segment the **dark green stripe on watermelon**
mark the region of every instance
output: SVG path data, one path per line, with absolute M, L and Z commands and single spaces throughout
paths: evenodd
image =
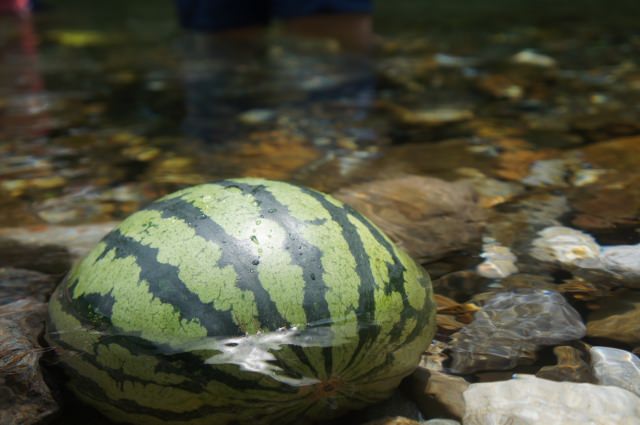
M 363 243 L 359 236 L 357 231 L 353 225 L 348 219 L 348 215 L 358 214 L 354 210 L 346 206 L 341 208 L 330 202 L 321 194 L 310 189 L 302 188 L 304 192 L 321 203 L 330 214 L 333 220 L 339 223 L 342 229 L 342 233 L 350 248 L 352 255 L 356 256 L 357 271 L 362 280 L 359 289 L 360 296 L 358 308 L 356 312 L 358 323 L 358 343 L 353 355 L 347 364 L 347 368 L 359 354 L 364 346 L 369 342 L 377 337 L 380 331 L 379 327 L 375 322 L 373 315 L 375 308 L 374 292 L 375 288 L 375 279 L 372 273 L 371 268 L 370 259 L 366 254 L 364 248 Z
M 106 236 L 103 240 L 107 247 L 97 261 L 101 260 L 108 251 L 114 250 L 117 258 L 134 257 L 140 268 L 140 279 L 147 281 L 152 295 L 165 303 L 173 306 L 182 318 L 189 320 L 195 320 L 205 327 L 208 335 L 213 336 L 225 335 L 230 336 L 240 336 L 245 334 L 232 320 L 230 312 L 213 310 L 210 305 L 204 303 L 192 292 L 187 288 L 178 275 L 178 269 L 174 266 L 157 261 L 158 249 L 144 245 L 133 239 L 121 234 L 119 230 L 114 230 Z M 80 308 L 91 305 L 86 299 L 87 294 L 76 298 L 76 305 Z M 112 307 L 113 303 L 109 298 L 103 296 L 105 302 L 99 301 L 98 305 L 106 309 L 108 302 Z M 96 295 L 91 293 L 91 297 L 95 303 Z
M 226 233 L 216 222 L 212 220 L 202 211 L 190 203 L 179 198 L 172 198 L 151 204 L 146 210 L 156 210 L 162 213 L 163 218 L 179 218 L 194 229 L 199 236 L 206 240 L 215 242 L 226 241 L 226 245 L 222 252 L 222 257 L 218 262 L 218 266 L 223 267 L 229 265 L 233 267 L 238 276 L 237 287 L 253 292 L 259 314 L 259 321 L 262 328 L 269 329 L 276 329 L 291 326 L 281 315 L 267 291 L 263 288 L 256 273 L 251 272 L 243 263 L 250 262 L 258 260 L 250 257 L 249 248 L 251 241 L 237 239 Z M 222 335 L 233 336 L 241 335 L 245 333 L 238 330 L 234 333 L 219 333 L 211 335 Z M 239 265 L 239 259 L 245 260 Z M 232 323 L 231 315 L 228 320 Z
M 322 224 L 318 222 L 306 223 L 292 215 L 286 206 L 276 200 L 264 185 L 252 185 L 235 182 L 222 182 L 218 185 L 225 187 L 234 187 L 252 195 L 260 205 L 261 215 L 278 222 L 284 229 L 287 235 L 297 235 L 295 241 L 290 239 L 281 247 L 284 251 L 289 251 L 292 264 L 298 265 L 305 271 L 303 275 L 304 283 L 304 302 L 303 306 L 306 316 L 308 326 L 328 326 L 327 320 L 331 316 L 325 296 L 327 287 L 322 278 L 324 271 L 321 261 L 322 254 L 320 250 L 300 236 L 300 229 L 304 226 Z M 293 351 L 304 364 L 314 370 L 314 365 L 309 360 L 301 347 L 292 347 Z M 331 375 L 331 363 L 332 354 L 330 349 L 326 348 L 323 352 L 325 361 L 325 372 L 327 376 Z

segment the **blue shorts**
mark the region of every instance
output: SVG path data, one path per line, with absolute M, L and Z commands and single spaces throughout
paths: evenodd
M 321 14 L 366 13 L 372 13 L 372 0 L 176 0 L 180 22 L 183 27 L 193 30 L 216 31 L 249 26 L 260 26 L 268 24 L 271 19 L 286 19 Z

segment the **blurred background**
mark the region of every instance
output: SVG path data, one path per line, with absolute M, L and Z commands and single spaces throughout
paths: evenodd
M 175 188 L 229 175 L 254 175 L 299 181 L 330 192 L 352 182 L 375 179 L 396 171 L 427 173 L 447 178 L 459 175 L 455 168 L 466 167 L 467 150 L 434 143 L 463 136 L 491 151 L 476 162 L 492 174 L 501 151 L 522 149 L 498 147 L 504 140 L 518 138 L 530 149 L 575 147 L 612 137 L 639 134 L 638 103 L 640 80 L 638 68 L 640 4 L 634 1 L 479 1 L 449 2 L 445 0 L 374 2 L 371 49 L 350 49 L 329 36 L 301 37 L 278 22 L 250 37 L 219 37 L 181 30 L 174 2 L 135 1 L 85 2 L 77 0 L 41 1 L 31 17 L 0 16 L 0 196 L 4 205 L 15 205 L 0 213 L 0 225 L 31 222 L 76 223 L 122 217 L 150 199 Z M 420 145 L 420 152 L 405 154 L 407 146 Z M 512 167 L 529 167 L 527 162 Z

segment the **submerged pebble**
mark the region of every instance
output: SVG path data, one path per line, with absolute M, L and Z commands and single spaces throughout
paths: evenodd
M 574 347 L 568 346 L 556 346 L 553 351 L 557 359 L 557 364 L 553 366 L 546 366 L 540 369 L 536 374 L 537 377 L 554 381 L 585 382 L 594 383 L 594 378 L 590 366 L 584 361 L 582 352 Z
M 525 49 L 516 54 L 511 58 L 514 63 L 525 65 L 530 65 L 542 67 L 551 67 L 555 66 L 556 62 L 552 57 L 538 53 L 530 49 Z
M 508 247 L 503 246 L 493 239 L 485 237 L 483 240 L 483 252 L 480 256 L 485 259 L 484 262 L 477 266 L 476 271 L 481 276 L 489 278 L 504 278 L 518 272 L 518 268 L 515 264 L 517 258 Z
M 542 261 L 555 262 L 577 266 L 594 268 L 600 265 L 600 247 L 594 239 L 589 235 L 585 233 L 571 228 L 560 226 L 552 226 L 544 229 L 538 233 L 539 237 L 532 242 L 532 246 L 531 255 L 535 258 Z
M 640 345 L 640 293 L 636 292 L 625 291 L 619 293 L 614 297 L 609 297 L 598 301 L 598 309 L 590 313 L 587 319 L 587 336 L 594 338 L 603 339 L 624 343 L 634 346 Z
M 608 347 L 592 347 L 590 351 L 592 368 L 598 383 L 602 385 L 611 385 L 626 389 L 640 396 L 640 359 L 634 354 L 624 350 Z
M 521 363 L 529 363 L 536 358 L 536 351 L 540 345 L 551 345 L 582 338 L 585 333 L 585 327 L 578 312 L 569 305 L 562 295 L 554 291 L 544 290 L 520 290 L 498 293 L 485 304 L 482 310 L 475 314 L 473 322 L 452 336 L 450 347 L 453 361 L 450 369 L 455 373 L 469 373 L 480 370 L 509 369 Z
M 561 226 L 552 226 L 544 229 L 538 233 L 539 237 L 532 241 L 531 255 L 538 260 L 548 262 L 555 262 L 574 267 L 597 270 L 609 273 L 614 277 L 624 280 L 624 286 L 632 288 L 640 288 L 640 245 L 626 245 L 600 246 L 591 235 L 572 228 Z

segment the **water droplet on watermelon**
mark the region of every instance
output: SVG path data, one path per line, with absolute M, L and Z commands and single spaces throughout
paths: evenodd
M 259 242 L 256 236 L 254 235 L 253 234 L 250 238 L 251 241 L 256 244 L 259 244 Z
M 261 223 L 261 220 L 256 220 L 255 224 L 258 225 L 262 224 Z
M 313 273 L 311 273 L 310 276 L 312 280 L 315 280 L 316 278 L 315 274 Z
M 271 208 L 266 211 L 269 213 L 273 213 L 277 212 L 277 209 L 275 208 Z
M 256 266 L 260 264 L 259 260 L 255 259 L 257 260 L 253 260 L 252 263 L 252 264 Z

